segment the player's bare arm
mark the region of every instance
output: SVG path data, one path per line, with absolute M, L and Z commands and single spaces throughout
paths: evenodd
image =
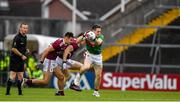
M 80 43 L 85 40 L 83 35 L 82 35 L 78 37 L 76 41 L 78 43 Z
M 69 45 L 65 50 L 63 54 L 63 61 L 67 61 L 67 58 L 71 51 L 72 53 L 73 49 L 73 46 L 71 45 Z
M 87 33 L 91 31 L 89 30 L 83 33 L 80 33 L 80 35 L 77 39 L 77 41 L 76 39 L 77 43 L 81 43 L 85 41 L 87 38 Z
M 41 62 L 43 62 L 45 58 L 48 54 L 49 53 L 55 50 L 52 46 L 48 46 L 50 47 L 46 48 L 42 54 L 42 55 L 40 59 Z

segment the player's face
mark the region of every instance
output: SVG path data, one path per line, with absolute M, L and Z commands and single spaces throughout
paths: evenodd
M 20 29 L 20 33 L 25 34 L 29 33 L 28 32 L 28 25 L 23 25 L 25 24 L 21 25 Z
M 101 33 L 101 28 L 96 28 L 94 31 L 94 32 L 96 35 L 100 35 Z
M 73 37 L 68 38 L 70 37 L 66 37 L 66 43 L 69 43 L 67 44 L 71 43 L 71 42 L 73 38 Z

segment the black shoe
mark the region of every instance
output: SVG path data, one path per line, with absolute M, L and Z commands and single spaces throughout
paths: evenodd
M 19 95 L 23 95 L 22 92 L 21 94 L 17 94 Z
M 55 96 L 65 96 L 64 91 L 59 91 L 55 93 Z
M 21 91 L 19 91 L 18 95 L 24 95 L 22 93 L 22 89 Z
M 79 86 L 78 86 L 73 83 L 72 82 L 69 88 L 76 91 L 82 91 Z
M 9 96 L 10 96 L 10 93 L 7 93 L 4 95 Z

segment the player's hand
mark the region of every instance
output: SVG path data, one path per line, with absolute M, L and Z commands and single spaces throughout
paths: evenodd
M 62 64 L 62 68 L 63 70 L 67 69 L 67 66 L 66 61 L 63 61 Z
M 87 33 L 90 31 L 86 31 L 83 35 L 83 38 L 85 39 L 89 38 L 88 37 Z
M 68 55 L 69 59 L 71 57 L 71 53 L 69 51 Z
M 28 58 L 24 55 L 23 54 L 21 58 L 23 59 L 21 60 L 26 60 Z
M 42 61 L 38 62 L 38 64 L 36 65 L 36 69 L 37 68 L 42 70 L 44 66 L 43 63 L 43 61 Z

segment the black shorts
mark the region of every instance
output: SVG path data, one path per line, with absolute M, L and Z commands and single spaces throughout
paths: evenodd
M 10 62 L 9 71 L 20 72 L 24 72 L 24 61 L 22 60 L 10 59 Z

